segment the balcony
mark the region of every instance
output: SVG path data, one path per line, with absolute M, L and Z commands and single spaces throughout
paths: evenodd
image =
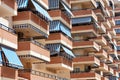
M 87 25 L 73 26 L 72 29 L 72 34 L 78 34 L 82 36 L 83 36 L 83 35 L 87 37 L 87 36 L 90 37 L 94 37 L 98 36 L 97 32 L 97 28 L 95 28 L 95 26 L 91 24 L 92 25 Z M 88 34 L 89 34 L 89 35 L 88 36 Z
M 109 55 L 108 56 L 106 63 L 112 63 L 113 62 L 113 58 Z
M 50 53 L 43 45 L 38 42 L 34 41 L 23 41 L 25 40 L 18 42 L 18 48 L 17 53 L 19 57 L 25 59 L 27 62 L 27 60 L 33 62 L 35 62 L 40 61 L 38 62 L 42 61 L 40 62 L 47 61 L 49 62 L 50 60 Z
M 112 28 L 107 30 L 108 31 L 109 31 L 112 36 L 116 36 L 116 33 L 114 29 Z
M 109 22 L 110 22 L 111 26 L 115 26 L 115 19 L 113 18 L 108 18 Z
M 113 75 L 114 74 L 114 70 L 113 69 L 109 67 L 108 69 L 111 75 L 112 74 Z
M 107 31 L 105 26 L 101 23 L 99 23 L 100 28 L 99 29 L 99 33 L 102 33 L 100 34 L 105 33 L 107 32 L 105 31 Z
M 77 57 L 73 59 L 73 64 L 89 64 L 99 66 L 100 64 L 99 58 L 98 60 L 96 57 L 92 56 L 82 56 L 84 57 L 80 56 L 82 57 Z
M 112 40 L 112 36 L 113 37 L 109 31 L 107 31 L 105 35 L 104 33 L 103 35 L 106 39 L 107 40 Z
M 92 41 L 75 41 L 77 42 L 73 42 L 73 48 L 75 49 L 80 48 L 78 49 L 83 49 L 91 51 L 99 51 L 101 48 L 100 47 L 96 42 Z
M 105 19 L 105 18 L 101 9 L 97 8 L 99 9 L 95 9 L 94 11 L 96 14 L 98 18 L 98 21 L 104 21 Z
M 114 70 L 114 76 L 119 77 L 119 72 L 116 70 Z
M 61 33 L 51 33 L 46 41 L 47 44 L 56 43 L 60 43 L 70 48 L 71 50 L 72 48 L 72 41 L 67 37 Z
M 96 38 L 95 37 L 94 41 L 102 46 L 103 46 L 107 45 L 107 41 L 106 40 L 103 36 L 100 36 Z
M 72 65 L 72 60 L 68 60 L 68 59 L 61 56 L 56 56 L 58 57 L 51 57 L 51 59 L 50 63 L 47 64 L 49 65 L 45 65 L 49 68 L 54 69 L 64 69 L 62 70 L 66 69 L 69 70 L 73 70 Z
M 22 11 L 24 12 L 19 12 L 18 15 L 13 17 L 13 20 L 14 28 L 16 31 L 17 32 L 21 32 L 25 35 L 24 36 L 34 37 L 35 36 L 43 36 L 47 37 L 49 33 L 49 28 L 47 23 L 36 15 L 34 14 L 30 11 Z
M 105 6 L 109 6 L 109 1 L 107 0 L 103 0 L 103 1 L 105 5 Z
M 107 42 L 107 45 L 103 46 L 103 49 L 110 51 L 112 51 L 112 45 L 111 47 L 110 43 Z
M 11 16 L 17 15 L 17 7 L 16 0 L 0 0 L 0 17 Z
M 42 80 L 57 80 L 55 79 L 60 80 L 67 80 L 69 79 L 59 77 L 55 75 L 51 74 L 45 73 L 42 72 L 29 69 L 25 69 L 23 70 L 19 70 L 19 75 L 18 73 L 19 76 L 29 80 L 39 80 L 37 79 Z
M 84 72 L 82 73 L 71 73 L 71 76 L 72 80 L 77 79 L 84 80 L 88 80 L 86 79 L 90 80 L 88 79 L 95 80 L 101 80 L 101 76 L 98 74 L 94 72 Z
M 96 0 L 71 0 L 71 2 L 70 2 L 72 5 L 72 9 L 76 8 L 75 9 L 77 8 L 80 9 L 90 9 L 88 8 L 92 9 L 90 8 L 96 8 L 97 6 L 96 2 L 94 1 Z
M 108 53 L 104 50 L 100 50 L 100 51 L 95 53 L 95 56 L 102 58 L 107 59 L 107 57 Z
M 105 29 L 110 29 L 111 27 L 111 25 L 108 19 L 106 19 L 103 23 L 102 21 L 103 25 L 107 28 Z
M 8 27 L 7 26 L 0 23 L 0 44 L 7 46 L 12 48 L 17 49 L 17 35 L 16 35 L 14 30 Z
M 0 68 L 0 76 L 1 74 L 0 80 L 6 80 L 4 79 L 11 80 L 17 80 L 18 75 L 16 74 L 18 74 L 18 70 L 8 67 L 3 66 L 1 67 Z M 11 74 L 12 72 L 12 76 Z M 6 71 L 7 71 L 7 72 L 6 73 Z
M 63 0 L 64 3 L 70 7 L 71 7 L 70 0 Z
M 106 77 L 101 77 L 101 80 L 110 80 Z
M 92 11 L 94 10 L 76 10 L 78 11 L 73 11 L 73 16 L 74 14 L 73 18 L 80 17 L 90 17 L 90 16 L 96 21 L 98 21 L 97 18 L 96 14 Z
M 96 2 L 98 2 L 103 6 L 101 7 L 105 7 L 105 2 L 104 4 L 103 0 L 96 0 Z
M 100 63 L 100 64 L 99 68 L 96 68 L 96 70 L 99 70 L 105 72 L 103 73 L 108 72 L 108 65 L 107 65 L 104 63 Z
M 69 28 L 73 28 L 70 26 L 70 21 L 69 17 L 67 17 L 65 13 L 64 13 L 60 10 L 52 10 L 50 11 L 49 12 L 49 13 L 53 20 L 59 20 L 63 23 Z

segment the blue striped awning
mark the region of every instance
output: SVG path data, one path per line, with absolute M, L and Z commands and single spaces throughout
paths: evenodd
M 0 63 L 1 65 L 3 61 L 2 58 L 2 52 L 0 50 Z
M 67 35 L 67 36 L 71 37 L 71 32 L 69 28 L 66 27 L 68 26 L 65 26 L 62 22 L 58 21 L 51 21 L 50 24 L 50 32 L 60 31 Z
M 48 0 L 49 2 L 49 9 L 58 9 L 59 7 L 59 0 Z
M 120 51 L 120 46 L 116 46 L 117 50 Z
M 120 33 L 120 29 L 115 29 L 115 31 L 118 35 Z
M 69 8 L 61 1 L 61 3 L 69 15 L 70 14 L 72 17 L 73 15 L 73 14 Z
M 73 26 L 75 24 L 80 24 L 91 23 L 92 21 L 92 17 L 82 17 L 80 18 L 72 18 L 72 22 Z
M 52 19 L 46 10 L 41 7 L 35 0 L 31 0 L 36 9 L 36 11 L 37 11 L 43 15 L 44 17 L 49 18 L 47 19 L 51 21 Z
M 52 55 L 53 55 L 60 52 L 60 44 L 47 44 L 46 47 L 50 50 L 51 54 Z
M 115 23 L 116 25 L 120 25 L 120 20 L 116 20 Z
M 1 48 L 5 55 L 8 60 L 9 64 L 9 66 L 17 68 L 23 68 L 23 66 L 15 51 L 12 50 L 4 47 L 1 47 Z
M 72 52 L 72 51 L 67 48 L 63 46 L 62 45 L 63 50 L 67 53 L 73 57 L 75 57 L 75 56 Z
M 25 8 L 28 6 L 28 0 L 15 0 L 17 1 L 18 9 Z
M 60 44 L 47 44 L 46 47 L 50 50 L 51 54 L 52 55 L 61 53 L 60 52 L 61 47 L 64 51 L 64 52 L 73 57 L 75 57 L 75 56 L 72 52 L 72 51 Z
M 41 7 L 35 0 L 30 0 L 33 5 L 35 7 L 35 11 L 39 13 L 37 14 L 41 13 L 39 14 L 41 15 L 48 20 L 51 21 L 52 19 L 46 10 Z M 29 4 L 28 5 L 29 1 L 29 0 L 17 0 L 18 9 L 22 9 L 27 8 Z M 33 10 L 32 7 L 31 9 Z

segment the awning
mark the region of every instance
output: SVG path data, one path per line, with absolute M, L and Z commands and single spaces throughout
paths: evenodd
M 9 64 L 9 66 L 17 68 L 23 68 L 23 66 L 16 53 L 16 52 L 10 49 L 3 47 L 1 47 L 1 48 L 5 55 L 8 60 Z
M 3 61 L 2 58 L 2 52 L 0 50 L 0 65 L 1 65 Z
M 28 0 L 15 0 L 17 1 L 18 9 L 25 8 L 26 8 L 28 4 Z
M 72 18 L 72 24 L 83 24 L 92 22 L 92 17 L 83 17 L 79 18 Z
M 46 10 L 43 9 L 35 0 L 31 0 L 33 4 L 37 11 L 43 15 L 44 17 L 49 18 L 47 19 L 51 21 L 52 19 Z
M 61 31 L 68 36 L 71 37 L 71 33 L 70 29 L 65 26 L 64 24 L 59 21 L 51 21 L 50 24 L 50 32 Z
M 50 51 L 51 55 L 57 54 L 61 53 L 60 52 L 61 47 L 65 52 L 66 53 L 71 56 L 74 57 L 75 57 L 71 50 L 70 50 L 62 45 L 60 44 L 47 44 L 46 46 Z
M 117 34 L 120 33 L 120 29 L 115 29 L 115 31 Z
M 62 47 L 66 53 L 74 57 L 76 56 L 72 53 L 72 51 L 63 46 Z
M 60 1 L 63 6 L 68 13 L 72 16 L 73 16 L 73 15 L 70 9 L 61 1 Z
M 47 44 L 46 47 L 50 50 L 50 54 L 53 55 L 60 52 L 60 44 Z
M 115 23 L 116 25 L 120 25 L 120 20 L 116 20 Z

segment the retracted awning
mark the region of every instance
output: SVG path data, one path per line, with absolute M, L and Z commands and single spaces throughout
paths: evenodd
M 117 34 L 120 33 L 120 27 L 119 29 L 115 29 L 115 31 Z
M 18 9 L 25 8 L 28 6 L 28 0 L 15 0 L 17 1 Z
M 72 51 L 63 46 L 62 45 L 63 50 L 70 55 L 74 57 L 76 56 L 72 53 Z
M 69 8 L 61 1 L 60 1 L 63 6 L 68 13 L 69 14 L 72 16 L 73 16 L 73 14 Z
M 15 51 L 12 50 L 4 47 L 1 47 L 1 48 L 5 55 L 8 60 L 9 64 L 9 66 L 17 68 L 23 68 L 23 66 Z
M 1 65 L 3 61 L 2 58 L 2 52 L 0 50 L 0 65 Z
M 37 11 L 43 15 L 43 16 L 47 18 L 51 21 L 52 19 L 46 10 L 43 9 L 35 0 L 31 0 L 33 4 L 36 9 L 36 11 Z
M 52 55 L 61 53 L 60 52 L 61 47 L 64 51 L 64 52 L 73 57 L 75 57 L 75 56 L 72 52 L 72 51 L 60 44 L 47 44 L 46 47 L 50 50 L 51 54 Z
M 72 18 L 72 24 L 83 24 L 92 22 L 92 17 L 82 17 L 78 18 Z
M 34 7 L 36 12 L 40 13 L 42 16 L 43 17 L 49 21 L 53 20 L 52 19 L 46 10 L 42 8 L 39 4 L 40 3 L 38 3 L 34 0 L 17 0 L 18 9 L 20 9 L 24 10 L 25 8 L 30 9 L 32 12 L 33 8 L 33 7 L 28 6 L 31 5 L 28 3 L 31 3 Z M 28 7 L 29 7 L 30 8 L 28 8 Z
M 67 36 L 71 37 L 71 33 L 70 29 L 65 26 L 64 24 L 59 21 L 51 21 L 50 24 L 50 32 L 60 31 L 67 35 Z

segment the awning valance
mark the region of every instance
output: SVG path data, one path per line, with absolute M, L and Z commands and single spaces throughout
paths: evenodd
M 51 54 L 52 55 L 61 53 L 60 52 L 61 48 L 65 51 L 64 52 L 73 57 L 75 57 L 75 56 L 71 50 L 67 48 L 60 44 L 47 44 L 46 47 L 50 50 Z
M 62 22 L 58 21 L 51 21 L 50 24 L 50 32 L 60 31 L 67 35 L 67 36 L 71 37 L 71 33 L 70 29 L 65 26 Z

